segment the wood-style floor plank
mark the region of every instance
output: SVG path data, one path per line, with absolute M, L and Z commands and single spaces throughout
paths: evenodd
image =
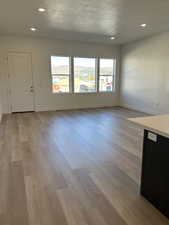
M 9 224 L 16 225 L 21 224 L 26 225 L 30 224 L 28 222 L 27 202 L 27 201 L 25 189 L 24 175 L 23 173 L 22 162 L 20 161 L 17 162 L 11 162 L 10 171 L 9 181 L 8 192 L 8 212 L 7 212 L 9 215 Z
M 118 107 L 114 107 L 107 109 L 99 109 L 50 112 L 24 113 L 5 115 L 0 126 L 0 225 L 109 225 L 165 225 L 169 224 L 169 220 L 165 217 L 143 198 L 139 194 L 140 179 L 142 155 L 142 146 L 143 130 L 139 127 L 127 121 L 127 117 L 137 117 L 146 115 L 146 114 Z

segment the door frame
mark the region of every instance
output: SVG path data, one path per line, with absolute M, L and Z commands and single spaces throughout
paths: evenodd
M 35 84 L 34 79 L 33 67 L 32 58 L 32 52 L 22 51 L 8 51 L 7 54 L 7 63 L 8 71 L 7 69 L 8 77 L 8 94 L 9 104 L 8 102 L 9 108 L 9 112 L 12 113 L 12 107 L 11 92 L 12 94 L 11 87 L 11 78 L 10 80 L 11 75 L 9 69 L 9 54 L 29 54 L 31 59 L 31 72 L 32 84 L 34 88 L 33 97 L 33 111 L 34 113 L 36 108 L 35 99 L 35 87 L 34 82 Z

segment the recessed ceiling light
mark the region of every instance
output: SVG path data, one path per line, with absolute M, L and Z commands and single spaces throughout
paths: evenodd
M 112 40 L 114 40 L 116 38 L 113 36 L 109 38 Z
M 38 8 L 38 11 L 41 12 L 45 12 L 47 10 L 44 8 Z
M 38 29 L 34 27 L 31 27 L 30 30 L 34 32 Z
M 146 27 L 148 25 L 144 23 L 144 24 L 139 25 L 142 27 Z

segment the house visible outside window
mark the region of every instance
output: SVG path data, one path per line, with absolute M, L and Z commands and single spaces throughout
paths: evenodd
M 70 88 L 70 57 L 55 56 L 51 56 L 51 65 L 52 81 L 52 85 L 53 93 L 68 93 Z
M 112 91 L 115 85 L 115 66 L 116 60 L 114 59 L 106 59 L 100 58 L 99 69 L 99 91 L 102 92 L 107 92 Z
M 96 59 L 94 58 L 84 58 L 74 57 L 74 92 L 78 93 L 95 92 L 96 92 Z

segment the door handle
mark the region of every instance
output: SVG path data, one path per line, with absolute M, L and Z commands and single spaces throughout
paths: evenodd
M 30 92 L 34 92 L 34 87 L 32 85 L 30 88 Z

